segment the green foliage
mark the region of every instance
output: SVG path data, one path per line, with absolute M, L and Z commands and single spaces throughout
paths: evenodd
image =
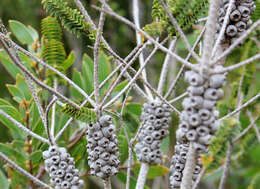
M 83 107 L 79 110 L 73 107 L 68 104 L 66 104 L 61 111 L 66 114 L 70 116 L 75 119 L 88 123 L 92 123 L 96 122 L 96 114 L 94 110 L 84 107 Z
M 209 153 L 204 155 L 201 159 L 203 163 L 204 167 L 205 167 L 210 171 L 211 171 L 218 167 L 222 164 L 222 162 L 225 157 L 227 147 L 227 143 L 232 141 L 232 140 L 237 133 L 238 133 L 240 128 L 240 124 L 238 120 L 234 118 L 231 117 L 223 121 L 219 129 L 213 138 L 211 139 L 209 147 Z
M 43 19 L 42 18 L 41 27 L 41 31 L 44 38 L 44 39 L 51 40 L 49 39 L 54 39 L 58 41 L 61 41 L 62 39 L 62 31 L 58 22 L 55 18 L 49 16 Z
M 256 174 L 251 181 L 250 185 L 249 185 L 248 189 L 259 189 L 260 183 L 260 172 Z
M 19 41 L 20 43 L 30 45 L 34 42 L 34 39 L 30 32 L 30 30 L 23 24 L 19 22 L 14 20 L 10 20 L 9 23 L 9 25 L 13 33 Z
M 195 24 L 199 18 L 203 15 L 205 15 L 205 11 L 207 10 L 208 1 L 206 0 L 169 0 L 168 3 L 168 7 L 170 11 L 173 16 L 177 21 L 179 25 L 183 30 L 187 30 L 191 28 L 193 24 Z M 154 37 L 159 36 L 163 31 L 167 31 L 168 32 L 170 36 L 176 35 L 177 33 L 175 29 L 172 25 L 160 2 L 160 0 L 154 0 L 153 3 L 152 13 L 153 23 L 149 24 L 144 27 L 144 30 Z
M 159 165 L 152 165 L 154 166 L 150 166 L 149 169 L 147 176 L 148 179 L 152 179 L 158 177 L 166 175 L 169 171 L 170 170 L 166 167 Z M 141 167 L 140 166 L 139 162 L 136 167 L 135 165 L 134 172 L 137 176 L 139 172 Z
M 78 37 L 83 33 L 87 34 L 88 37 L 93 41 L 95 40 L 96 32 L 96 31 L 91 29 L 91 24 L 85 21 L 83 16 L 77 9 L 73 9 L 69 7 L 68 3 L 61 0 L 42 0 L 42 3 L 44 8 L 49 14 L 50 15 L 57 18 L 62 23 L 63 27 Z

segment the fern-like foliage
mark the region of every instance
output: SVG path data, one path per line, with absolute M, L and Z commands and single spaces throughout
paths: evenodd
M 62 67 L 63 64 L 66 58 L 66 54 L 63 43 L 62 42 L 62 31 L 60 26 L 56 18 L 51 17 L 47 17 L 43 19 L 42 20 L 41 24 L 42 28 L 43 46 L 43 52 L 42 54 L 45 61 L 52 66 L 60 70 L 61 71 L 65 71 Z M 48 83 L 52 83 L 52 79 L 56 76 L 55 75 L 52 71 L 48 70 L 46 71 L 47 81 Z
M 42 0 L 42 3 L 44 8 L 48 13 L 50 15 L 56 18 L 60 21 L 64 28 L 74 34 L 78 37 L 83 33 L 87 34 L 88 36 L 91 40 L 95 40 L 96 35 L 96 31 L 91 29 L 91 24 L 85 21 L 83 16 L 77 9 L 73 9 L 69 7 L 68 3 L 63 1 L 64 0 Z
M 203 166 L 210 170 L 208 171 L 213 170 L 221 165 L 225 156 L 227 148 L 227 142 L 231 142 L 234 137 L 235 136 L 239 133 L 240 127 L 240 123 L 237 119 L 233 118 L 228 118 L 222 122 L 220 127 L 215 136 L 211 140 L 209 147 L 209 153 L 204 155 L 201 159 L 202 163 L 203 161 Z
M 92 123 L 96 122 L 97 117 L 95 111 L 92 109 L 88 109 L 90 108 L 83 107 L 80 109 L 79 110 L 73 107 L 68 104 L 64 105 L 64 106 L 61 111 L 66 114 L 75 119 L 88 123 Z
M 208 1 L 206 0 L 168 0 L 168 7 L 171 13 L 177 21 L 181 28 L 184 30 L 190 29 L 195 22 L 203 15 L 204 15 L 206 10 L 207 10 Z M 160 35 L 157 35 L 163 32 L 163 31 L 167 31 L 170 35 L 171 36 L 176 35 L 176 32 L 170 21 L 163 8 L 160 2 L 160 0 L 154 0 L 153 3 L 152 13 L 153 23 L 146 25 L 143 29 L 151 35 L 154 36 L 158 37 Z M 153 28 L 151 27 L 153 26 L 157 26 L 157 27 Z M 160 28 L 158 25 L 159 24 Z
M 47 18 L 42 19 L 41 24 L 41 31 L 44 38 L 45 39 L 49 39 L 47 40 L 54 39 L 58 41 L 61 41 L 62 39 L 62 33 L 61 28 L 56 18 L 48 16 L 49 17 L 45 17 Z

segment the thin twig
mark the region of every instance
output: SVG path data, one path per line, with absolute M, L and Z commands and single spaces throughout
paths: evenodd
M 183 64 L 177 75 L 175 79 L 172 83 L 171 86 L 170 86 L 168 91 L 164 97 L 166 99 L 171 96 L 172 91 L 173 91 L 176 86 L 176 85 L 180 78 L 185 68 L 185 64 L 184 66 Z M 201 32 L 194 44 L 192 48 L 194 51 L 195 49 L 199 43 L 205 31 L 205 27 L 204 27 Z M 186 60 L 188 61 L 190 59 L 191 55 L 190 51 L 189 53 L 185 59 Z
M 121 71 L 119 75 L 118 75 L 116 79 L 107 92 L 101 103 L 101 106 L 103 106 L 103 105 L 107 99 L 112 93 L 115 88 L 120 81 L 122 76 L 126 73 L 127 69 L 132 65 L 140 54 L 146 47 L 146 45 L 143 46 L 143 47 L 139 49 L 139 50 L 134 56 Z
M 94 46 L 94 91 L 96 103 L 97 107 L 96 108 L 97 114 L 99 117 L 101 113 L 100 111 L 99 102 L 100 104 L 99 93 L 99 61 L 100 49 L 100 45 L 103 29 L 104 24 L 105 20 L 105 13 L 103 12 L 100 13 L 99 23 L 98 25 L 96 38 Z M 102 9 L 104 9 L 104 4 L 102 4 Z
M 40 180 L 22 168 L 14 162 L 11 160 L 1 152 L 0 153 L 0 158 L 10 165 L 11 167 L 20 173 L 25 176 L 37 185 L 38 185 L 45 188 L 51 189 L 53 187 L 51 187 Z
M 250 33 L 254 31 L 256 29 L 257 29 L 260 24 L 260 19 L 258 19 L 249 29 L 244 32 L 242 36 L 241 36 L 227 49 L 220 55 L 222 56 L 219 56 L 214 59 L 211 64 L 215 64 L 219 61 L 224 57 L 225 57 L 232 52 L 232 50 L 236 48 L 244 39 L 248 37 Z
M 51 132 L 51 136 L 54 137 L 55 129 L 55 119 L 56 105 L 56 100 L 55 101 L 52 107 L 51 123 L 51 127 L 50 132 Z M 57 79 L 54 79 L 54 88 L 56 91 L 58 87 L 58 83 Z M 53 99 L 56 99 L 58 98 L 55 96 L 53 96 Z
M 49 137 L 51 145 L 54 145 L 55 144 L 54 135 L 53 136 L 50 132 L 49 125 L 49 113 L 51 109 L 54 105 L 57 100 L 58 99 L 54 97 L 48 105 L 47 105 L 45 114 L 47 127 L 47 132 L 50 136 Z M 55 113 L 54 116 L 55 118 Z
M 214 73 L 224 73 L 232 71 L 235 69 L 240 68 L 238 67 L 244 66 L 255 61 L 260 59 L 260 54 L 257 54 L 248 59 L 236 64 L 230 66 L 225 68 L 218 71 L 211 72 Z
M 28 70 L 17 58 L 17 57 L 12 54 L 9 50 L 9 49 L 1 37 L 0 42 L 0 43 L 11 59 L 15 64 L 16 65 L 32 80 L 41 87 L 56 95 L 58 97 L 67 103 L 76 108 L 79 109 L 79 106 L 60 93 L 54 90 L 54 89 L 42 82 L 31 73 Z
M 50 144 L 50 142 L 46 139 L 33 132 L 27 128 L 19 122 L 6 113 L 2 110 L 0 110 L 0 114 L 2 115 L 10 121 L 19 128 L 21 129 L 28 134 L 44 143 Z
M 136 26 L 136 27 L 140 29 L 140 25 L 139 12 L 139 2 L 140 4 L 139 0 L 133 0 L 133 5 L 132 9 L 133 13 L 134 22 Z M 136 37 L 137 45 L 143 44 L 142 43 L 142 41 L 140 33 L 139 34 L 136 30 Z M 152 93 L 151 92 L 147 86 L 143 86 L 145 87 L 145 90 L 147 94 L 150 99 L 153 99 Z M 141 66 L 144 64 L 144 56 L 142 52 L 139 56 L 140 67 Z M 147 74 L 145 69 L 144 69 L 141 74 L 143 78 L 143 80 L 147 82 Z
M 184 189 L 192 189 L 192 183 L 193 183 L 192 179 L 194 170 L 196 165 L 197 155 L 196 149 L 194 148 L 193 143 L 194 142 L 190 142 L 189 149 L 187 156 L 187 157 L 184 170 L 183 171 L 183 176 L 181 184 L 181 188 Z
M 83 14 L 85 21 L 90 23 L 92 31 L 97 29 L 95 24 L 94 23 L 86 10 L 80 0 L 74 0 L 75 3 L 79 9 L 82 14 Z M 106 50 L 118 60 L 121 62 L 124 62 L 122 58 L 116 54 L 106 41 L 102 35 L 102 40 L 104 43 L 106 47 Z M 147 99 L 149 98 L 147 96 L 140 87 L 136 84 L 134 84 L 134 88 L 138 93 L 139 94 L 143 97 Z M 124 75 L 129 79 L 131 79 L 131 77 L 128 72 Z M 104 3 L 104 1 L 101 2 Z M 116 62 L 118 62 L 117 60 Z
M 257 138 L 260 144 L 260 134 L 258 128 L 256 124 L 256 122 L 253 117 L 252 112 L 251 113 L 248 109 L 247 112 L 247 114 L 249 118 L 251 123 L 255 123 L 253 125 Z
M 234 143 L 238 141 L 240 139 L 254 126 L 256 122 L 259 118 L 259 116 L 257 117 L 256 118 L 252 120 L 250 119 L 251 122 L 249 126 L 246 128 L 232 140 L 232 143 Z
M 163 91 L 165 82 L 167 75 L 168 68 L 170 61 L 170 56 L 171 55 L 167 54 L 164 60 L 164 61 L 161 72 L 159 81 L 157 89 L 157 92 L 161 95 L 163 95 Z M 170 51 L 174 51 L 177 43 L 177 37 L 175 40 L 171 41 L 170 46 L 169 44 L 169 49 Z
M 185 60 L 176 54 L 170 51 L 166 48 L 160 44 L 154 39 L 152 37 L 142 30 L 136 27 L 135 24 L 134 24 L 127 19 L 114 12 L 114 11 L 108 8 L 108 6 L 107 5 L 105 10 L 103 10 L 96 6 L 92 6 L 93 8 L 98 10 L 99 11 L 103 11 L 108 14 L 112 16 L 122 22 L 128 25 L 134 29 L 141 33 L 151 42 L 157 47 L 163 51 L 163 52 L 168 53 L 183 64 L 187 67 L 194 70 L 198 70 L 198 68 L 191 63 Z
M 82 89 L 70 79 L 62 73 L 48 64 L 43 61 L 28 51 L 24 49 L 15 43 L 9 38 L 3 34 L 1 32 L 0 34 L 0 38 L 6 41 L 14 48 L 18 51 L 19 51 L 27 56 L 31 58 L 35 61 L 40 64 L 44 67 L 52 71 L 56 74 L 58 75 L 65 80 L 72 86 L 77 90 L 90 102 L 93 107 L 95 107 L 95 102 L 91 99 L 89 97 L 86 92 Z M 57 97 L 61 98 L 60 95 L 56 95 L 55 92 L 53 92 L 55 90 L 51 91 L 51 92 L 55 94 Z M 51 89 L 46 89 L 49 90 Z
M 218 37 L 212 51 L 212 57 L 214 57 L 217 49 L 219 45 L 226 30 L 226 26 L 227 27 L 231 11 L 232 11 L 232 7 L 235 1 L 236 0 L 230 0 L 229 3 L 228 8 L 226 12 L 226 14 L 224 18 L 224 21 L 222 26 Z
M 219 119 L 219 121 L 223 121 L 225 119 L 234 115 L 240 111 L 244 108 L 251 104 L 252 103 L 259 98 L 260 98 L 260 93 L 259 93 L 245 103 L 238 108 L 237 108 L 232 112 Z
M 149 165 L 146 163 L 142 163 L 141 166 L 138 177 L 136 187 L 136 189 L 143 189 L 145 185 L 146 179 L 149 169 Z
M 184 92 L 184 93 L 173 99 L 168 102 L 171 104 L 179 100 L 188 95 L 188 92 Z
M 188 50 L 198 63 L 202 62 L 201 61 L 200 58 L 194 51 L 191 47 L 189 43 L 187 38 L 181 28 L 176 20 L 172 15 L 168 7 L 169 6 L 165 4 L 163 0 L 160 0 L 160 2 L 163 8 L 170 20 L 172 24 L 177 31 L 180 35 L 180 36 L 184 42 L 185 45 Z
M 226 161 L 224 165 L 224 171 L 222 176 L 221 179 L 219 187 L 219 189 L 223 189 L 227 179 L 229 172 L 229 168 L 231 163 L 232 149 L 233 147 L 231 143 L 229 142 L 228 141 L 228 146 L 226 158 Z

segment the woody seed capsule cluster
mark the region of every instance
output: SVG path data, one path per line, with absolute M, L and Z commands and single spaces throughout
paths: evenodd
M 168 130 L 169 124 L 171 120 L 170 113 L 171 115 L 171 110 L 169 106 L 165 104 L 158 102 L 148 102 L 150 103 L 145 103 L 143 106 L 142 114 L 141 119 L 142 117 L 142 126 L 143 128 L 139 134 L 137 138 L 137 143 L 135 146 L 135 150 L 137 157 L 137 159 L 141 162 L 147 163 L 152 165 L 155 164 L 159 164 L 161 161 L 161 153 L 160 148 L 162 140 L 167 136 L 168 136 Z
M 254 12 L 255 8 L 254 0 L 236 0 L 234 4 L 232 5 L 230 14 L 224 37 L 222 39 L 222 43 L 232 44 L 235 40 L 241 36 L 250 26 L 252 24 L 252 20 L 250 19 L 250 15 Z M 220 32 L 222 26 L 224 22 L 224 20 L 229 4 L 229 0 L 223 0 L 223 2 L 218 14 L 219 14 L 219 18 L 217 26 L 217 32 Z
M 94 176 L 101 177 L 99 178 L 105 179 L 109 177 L 118 173 L 119 161 L 119 151 L 117 146 L 118 142 L 115 131 L 116 131 L 115 125 L 113 125 L 112 121 L 112 117 L 108 116 L 109 115 L 104 115 L 95 123 L 88 125 L 87 138 L 88 143 L 87 146 L 88 157 L 88 161 L 90 168 L 90 174 Z
M 185 98 L 182 103 L 183 109 L 180 118 L 180 122 L 178 130 L 176 132 L 177 143 L 175 147 L 175 154 L 172 159 L 172 163 L 171 168 L 172 175 L 170 178 L 171 188 L 179 188 L 180 183 L 182 178 L 182 172 L 186 161 L 186 157 L 188 150 L 189 143 L 193 141 L 194 146 L 197 151 L 199 156 L 203 154 L 208 152 L 208 146 L 212 137 L 218 129 L 219 125 L 218 120 L 217 122 L 219 112 L 216 109 L 217 101 L 223 97 L 223 90 L 220 88 L 224 85 L 226 78 L 224 74 L 215 74 L 211 75 L 206 79 L 196 72 L 192 71 L 187 71 L 185 74 L 185 79 L 190 85 L 188 88 L 189 97 Z M 197 161 L 197 166 L 194 172 L 194 181 L 196 178 L 200 171 L 201 167 L 200 161 Z M 216 66 L 214 70 L 218 70 L 222 69 L 222 66 Z
M 84 185 L 84 181 L 79 179 L 79 173 L 78 169 L 75 168 L 75 163 L 73 158 L 67 153 L 65 148 L 54 146 L 50 146 L 48 150 L 43 152 L 43 158 L 45 159 L 44 163 L 46 172 L 48 172 L 50 176 L 50 183 L 55 186 L 55 189 L 78 189 L 82 188 Z

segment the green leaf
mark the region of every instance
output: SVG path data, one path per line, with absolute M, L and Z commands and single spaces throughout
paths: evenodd
M 67 70 L 68 68 L 72 66 L 72 65 L 75 61 L 75 53 L 76 52 L 72 51 L 71 52 L 67 58 L 63 63 L 61 66 L 62 66 L 63 70 Z
M 119 144 L 120 159 L 120 163 L 123 164 L 124 164 L 124 163 L 128 156 L 128 143 L 126 137 L 122 135 L 120 135 L 118 136 Z
M 24 96 L 21 90 L 19 89 L 14 85 L 8 85 L 7 83 L 7 87 L 12 96 L 16 98 L 13 99 L 15 100 L 20 104 L 24 98 Z
M 9 25 L 13 33 L 18 40 L 23 44 L 31 45 L 34 41 L 32 34 L 31 36 L 31 31 L 23 24 L 19 22 L 14 20 L 10 20 L 9 23 Z
M 23 132 L 14 124 L 6 118 L 4 116 L 0 115 L 0 121 L 8 128 L 9 128 L 13 138 L 16 139 L 24 139 L 25 135 L 26 136 L 24 132 Z M 21 120 L 21 116 L 19 112 L 8 102 L 3 99 L 0 99 L 0 109 L 5 112 L 9 115 L 10 115 L 18 121 L 20 122 Z
M 123 91 L 123 89 L 128 83 L 128 81 L 126 80 L 121 82 L 115 87 L 114 92 L 120 92 L 122 89 Z
M 16 67 L 12 61 L 11 61 L 6 53 L 3 49 L 0 49 L 0 61 L 9 74 L 15 79 L 17 74 L 20 73 L 20 74 L 22 73 L 17 66 Z
M 29 25 L 27 28 L 34 40 L 35 42 L 38 38 L 39 40 L 39 36 L 38 33 L 33 27 Z
M 169 168 L 159 165 L 153 165 L 149 167 L 149 173 L 148 171 L 147 177 L 148 179 L 152 179 L 156 177 L 164 176 L 165 175 L 169 172 Z M 140 168 L 141 165 L 139 164 L 134 168 L 134 172 L 137 176 L 139 174 Z
M 9 184 L 8 180 L 1 170 L 0 171 L 0 188 L 3 189 L 8 189 L 9 188 Z
M 73 73 L 72 80 L 81 88 L 83 88 L 83 78 L 80 72 L 75 69 L 74 68 Z M 78 100 L 83 99 L 82 93 L 81 95 L 75 88 L 71 86 L 70 89 L 72 96 Z
M 137 115 L 138 117 L 141 116 L 142 110 L 142 106 L 140 104 L 136 104 L 132 103 L 127 105 L 125 110 L 129 113 L 131 113 Z
M 94 67 L 93 63 L 94 64 L 91 58 L 85 54 L 84 54 L 83 58 L 82 67 L 82 76 L 84 80 L 83 79 L 84 90 L 89 94 L 94 90 L 93 81 L 94 81 L 93 78 L 93 71 Z
M 40 163 L 42 159 L 42 152 L 38 150 L 38 151 L 33 152 L 30 156 L 29 158 L 32 162 L 33 165 Z

